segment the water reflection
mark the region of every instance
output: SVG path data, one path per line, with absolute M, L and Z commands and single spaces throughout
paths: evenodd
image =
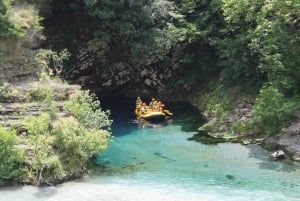
M 165 126 L 170 123 L 172 123 L 172 121 L 166 121 L 156 122 L 152 122 L 142 119 L 140 119 L 136 121 L 137 124 L 139 128 L 160 128 Z

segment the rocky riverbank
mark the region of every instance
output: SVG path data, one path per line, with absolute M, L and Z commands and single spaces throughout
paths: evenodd
M 300 112 L 299 110 L 294 113 L 294 119 L 288 127 L 282 129 L 277 135 L 270 137 L 266 138 L 263 142 L 263 146 L 268 149 L 271 150 L 282 150 L 286 155 L 290 157 L 294 160 L 300 162 Z
M 207 121 L 207 122 L 198 129 L 198 133 L 189 139 L 205 143 L 213 143 L 226 142 L 241 143 L 246 145 L 251 143 L 254 144 L 258 144 L 269 150 L 271 156 L 276 159 L 289 158 L 296 161 L 300 161 L 300 110 L 297 110 L 294 114 L 293 121 L 290 122 L 289 126 L 282 128 L 280 132 L 272 136 L 265 134 L 259 123 L 255 119 L 254 108 L 255 100 L 251 98 L 238 98 L 232 102 L 233 108 L 229 114 L 221 117 L 212 115 L 209 111 L 204 111 L 204 115 Z M 275 156 L 278 152 L 282 153 L 280 157 Z M 273 157 L 271 153 L 274 153 Z

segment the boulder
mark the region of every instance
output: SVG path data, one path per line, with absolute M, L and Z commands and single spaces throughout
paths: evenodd
M 286 156 L 285 152 L 281 150 L 278 150 L 274 152 L 271 154 L 271 158 L 272 157 L 277 160 L 284 159 Z
M 297 153 L 293 155 L 292 158 L 294 161 L 300 162 L 300 154 L 298 153 Z

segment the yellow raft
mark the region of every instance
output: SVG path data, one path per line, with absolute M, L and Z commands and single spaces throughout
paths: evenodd
M 138 116 L 138 119 L 144 119 L 150 121 L 161 121 L 170 119 L 170 117 L 174 114 L 172 113 L 168 110 L 164 110 L 162 111 L 155 111 L 149 112 L 145 114 L 140 114 L 142 115 Z

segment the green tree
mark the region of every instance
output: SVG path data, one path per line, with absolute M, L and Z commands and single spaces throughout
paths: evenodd
M 260 91 L 259 95 L 256 100 L 255 111 L 256 116 L 262 123 L 264 127 L 264 128 L 268 134 L 273 134 L 277 133 L 280 129 L 282 127 L 286 125 L 290 119 L 294 106 L 293 102 L 290 101 L 285 98 L 283 93 L 280 92 L 276 87 L 272 86 L 264 86 Z
M 77 92 L 71 95 L 70 99 L 66 102 L 64 106 L 66 110 L 70 112 L 75 118 L 87 128 L 90 129 L 105 129 L 110 130 L 110 127 L 113 121 L 109 119 L 110 111 L 104 111 L 101 109 L 100 102 L 95 96 L 96 95 L 90 95 L 88 91 L 77 91 Z
M 254 30 L 250 32 L 251 40 L 250 46 L 252 50 L 258 52 L 260 60 L 259 67 L 261 71 L 267 74 L 269 82 L 270 82 L 280 90 L 290 95 L 298 94 L 300 89 L 299 85 L 300 81 L 300 58 L 297 56 L 300 50 L 300 1 L 284 1 L 276 0 L 274 1 L 265 1 L 261 8 L 257 13 L 256 24 L 257 24 Z
M 50 130 L 51 120 L 50 116 L 48 113 L 44 113 L 37 117 L 33 116 L 27 117 L 24 120 L 24 127 L 27 129 L 31 145 L 33 148 L 34 157 L 31 160 L 30 174 L 31 173 L 33 174 L 31 179 L 37 183 L 38 184 L 40 183 L 43 178 L 43 173 L 44 169 L 46 169 L 48 164 L 47 160 L 52 150 L 50 134 Z
M 19 21 L 13 21 L 12 18 L 12 13 L 15 11 L 12 11 L 12 4 L 13 0 L 1 0 L 0 3 L 0 38 L 20 37 L 24 35 L 24 30 L 22 30 L 21 25 L 17 22 Z
M 254 86 L 259 87 L 265 80 L 265 76 L 257 67 L 259 64 L 259 56 L 257 52 L 252 50 L 249 46 L 252 39 L 252 32 L 256 25 L 256 14 L 261 8 L 264 1 L 260 0 L 249 1 L 243 0 L 240 1 L 236 0 L 222 0 L 222 11 L 224 18 L 225 26 L 220 31 L 220 37 L 216 39 L 215 44 L 218 56 L 218 64 L 222 67 L 225 80 L 233 85 L 238 85 L 250 82 Z
M 0 162 L 1 160 L 0 167 L 0 186 L 5 182 L 9 181 L 13 181 L 20 177 L 22 173 L 22 166 L 24 162 L 24 157 L 23 152 L 16 147 L 17 141 L 16 131 L 14 130 L 7 130 L 1 127 L 0 128 Z
M 9 29 L 11 26 L 11 25 L 8 19 L 7 12 L 11 5 L 12 0 L 1 0 L 0 3 L 0 37 L 6 36 L 9 35 Z
M 81 173 L 85 172 L 88 162 L 95 155 L 100 153 L 105 150 L 109 141 L 110 132 L 103 130 L 87 129 L 81 124 L 73 117 L 68 117 L 66 118 L 59 118 L 53 125 L 53 130 L 52 132 L 55 137 L 54 144 L 61 153 L 61 160 L 63 165 L 63 169 L 69 172 L 76 173 Z
M 173 46 L 177 49 L 175 54 L 178 59 L 179 65 L 186 80 L 196 87 L 206 82 L 219 73 L 220 69 L 217 65 L 216 44 L 216 40 L 220 35 L 219 30 L 223 28 L 224 24 L 221 9 L 221 4 L 219 0 L 208 1 L 198 0 L 195 1 L 185 0 L 176 1 L 176 9 L 170 12 L 171 18 L 168 23 L 168 29 L 171 35 L 175 38 Z

